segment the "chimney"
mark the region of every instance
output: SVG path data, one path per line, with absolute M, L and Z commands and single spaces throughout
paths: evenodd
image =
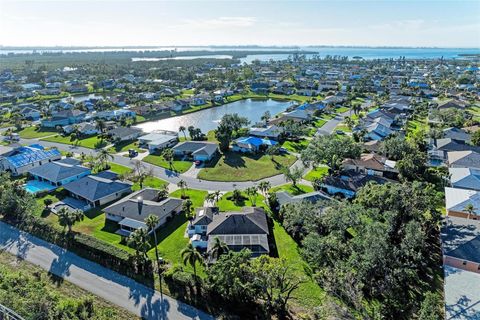
M 138 212 L 140 216 L 142 214 L 143 200 L 143 199 L 140 195 L 138 198 L 137 196 Z

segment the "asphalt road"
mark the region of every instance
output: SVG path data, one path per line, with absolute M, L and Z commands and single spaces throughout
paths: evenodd
M 21 231 L 0 221 L 0 249 L 15 255 L 52 273 L 94 294 L 147 320 L 172 319 L 214 319 L 213 317 L 189 305 L 164 295 L 162 299 L 159 293 L 133 280 L 76 255 L 64 249 Z
M 339 123 L 342 122 L 345 117 L 350 115 L 351 111 L 350 110 L 343 113 L 337 115 L 332 119 L 326 122 L 322 127 L 317 130 L 317 135 L 327 135 L 333 133 L 333 132 Z

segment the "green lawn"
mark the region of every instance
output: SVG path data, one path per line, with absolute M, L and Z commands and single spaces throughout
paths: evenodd
M 346 133 L 348 132 L 352 132 L 352 131 L 348 126 L 343 123 L 341 123 L 335 128 L 336 132 L 337 130 L 342 131 Z
M 278 186 L 271 189 L 271 192 L 285 191 L 291 194 L 292 195 L 298 195 L 307 193 L 312 192 L 314 191 L 313 187 L 307 185 L 299 184 L 295 187 L 291 184 L 287 184 L 279 186 Z
M 42 139 L 41 140 L 45 141 L 54 142 L 71 145 L 75 145 L 87 148 L 95 149 L 99 149 L 104 147 L 107 146 L 108 142 L 106 140 L 102 139 L 97 136 L 92 136 L 90 137 L 77 140 L 73 140 L 72 141 L 71 136 L 67 136 L 58 135 L 54 136 Z
M 40 138 L 57 134 L 59 133 L 55 129 L 49 128 L 43 128 L 35 126 L 31 126 L 23 129 L 19 131 L 18 132 L 21 138 L 28 139 Z
M 316 179 L 322 178 L 324 176 L 328 174 L 328 167 L 326 166 L 320 166 L 322 167 L 318 167 L 308 172 L 304 177 L 304 179 L 309 181 L 313 181 Z
M 113 146 L 108 149 L 109 152 L 112 153 L 126 152 L 130 149 L 136 150 L 137 152 L 142 153 L 146 152 L 148 150 L 144 149 L 138 147 L 138 141 L 122 141 L 124 142 L 117 143 Z
M 339 107 L 335 109 L 335 112 L 338 113 L 343 113 L 350 110 L 350 108 L 344 107 Z
M 170 170 L 170 166 L 168 162 L 160 155 L 149 154 L 149 155 L 142 159 L 146 162 L 157 166 L 159 166 Z M 173 171 L 180 172 L 178 173 L 183 173 L 187 171 L 191 167 L 193 163 L 190 161 L 186 161 L 174 160 L 173 163 Z
M 169 183 L 156 177 L 149 177 L 143 182 L 143 187 L 157 188 L 158 189 L 168 184 Z M 110 166 L 110 170 L 118 174 L 124 174 L 130 172 L 131 170 L 130 168 L 110 162 L 109 164 Z M 140 190 L 140 186 L 139 183 L 135 183 L 132 187 L 132 190 L 135 191 Z
M 309 266 L 302 258 L 299 252 L 299 248 L 297 244 L 277 221 L 274 220 L 273 233 L 279 258 L 285 259 L 297 275 L 303 278 L 304 282 L 300 284 L 299 288 L 293 293 L 293 303 L 299 305 L 304 308 L 312 308 L 321 305 L 322 301 L 325 296 L 325 293 L 313 279 L 308 274 Z
M 198 178 L 206 180 L 219 181 L 256 181 L 261 179 L 279 174 L 282 166 L 286 166 L 290 167 L 296 160 L 296 157 L 292 155 L 280 155 L 274 156 L 274 160 L 272 161 L 270 156 L 252 155 L 248 155 L 232 152 L 227 152 L 211 165 L 207 164 L 207 167 L 202 169 L 199 173 Z
M 473 115 L 473 119 L 476 121 L 480 121 L 480 107 L 478 104 L 475 106 L 467 109 Z
M 288 141 L 283 142 L 282 147 L 286 149 L 291 152 L 298 153 L 305 149 L 309 143 L 309 141 L 304 139 L 302 139 L 297 142 L 291 141 L 286 140 Z
M 232 192 L 226 192 L 222 197 L 217 204 L 218 208 L 219 206 L 220 211 L 241 211 L 243 206 L 244 207 L 249 207 L 253 206 L 252 203 L 249 198 L 245 192 L 241 192 L 244 198 L 241 202 L 236 204 L 235 202 L 227 198 L 231 198 Z M 265 205 L 263 201 L 264 201 L 264 197 L 260 194 L 258 194 L 257 197 L 256 202 L 256 206 L 260 207 L 264 207 Z
M 322 119 L 317 119 L 319 120 L 315 120 L 313 123 L 315 127 L 315 128 L 319 128 L 323 126 L 327 121 L 328 120 Z
M 428 126 L 427 119 L 425 118 L 421 118 L 417 116 L 412 120 L 408 121 L 407 129 L 407 133 L 410 134 L 414 134 L 420 131 L 426 131 L 428 130 Z

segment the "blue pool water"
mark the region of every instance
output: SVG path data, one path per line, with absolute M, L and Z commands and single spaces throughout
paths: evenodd
M 57 187 L 55 187 L 50 184 L 46 182 L 35 180 L 29 180 L 24 186 L 25 190 L 28 192 L 33 194 L 38 192 L 45 191 L 49 191 L 54 189 Z

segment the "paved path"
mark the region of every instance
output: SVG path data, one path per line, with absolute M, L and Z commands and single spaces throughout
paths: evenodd
M 343 113 L 337 115 L 332 119 L 326 122 L 322 127 L 317 130 L 317 135 L 327 135 L 333 133 L 333 132 L 339 123 L 342 122 L 345 117 L 350 115 L 351 111 L 350 110 Z
M 23 232 L 7 224 L 0 222 L 0 249 L 7 251 L 56 275 L 76 285 L 145 319 L 151 320 L 166 319 L 214 319 L 211 316 L 189 305 L 164 295 L 162 299 L 159 293 L 133 280 L 76 255 L 64 249 Z

